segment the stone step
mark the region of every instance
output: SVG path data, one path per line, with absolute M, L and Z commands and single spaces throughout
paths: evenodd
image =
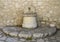
M 10 35 L 11 36 L 23 38 L 32 38 L 30 37 L 35 38 L 41 38 L 53 35 L 56 31 L 56 28 L 51 28 L 47 27 L 43 28 L 40 27 L 35 29 L 27 29 L 16 27 L 5 27 L 3 30 L 3 32 Z

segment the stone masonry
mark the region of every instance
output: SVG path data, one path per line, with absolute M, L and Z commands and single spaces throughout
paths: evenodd
M 60 0 L 0 0 L 0 26 L 13 25 L 14 26 L 23 24 L 22 23 L 22 19 L 23 17 L 22 16 L 25 9 L 26 12 L 29 5 L 30 5 L 36 9 L 38 21 L 39 26 L 40 24 L 40 20 L 43 21 L 41 20 L 45 21 L 47 25 L 48 24 L 54 23 L 52 24 L 54 24 L 59 28 L 60 27 L 59 23 L 60 25 Z M 32 4 L 33 5 L 31 5 L 31 4 Z M 33 11 L 33 8 L 32 9 Z M 46 21 L 47 21 L 48 22 L 46 22 Z

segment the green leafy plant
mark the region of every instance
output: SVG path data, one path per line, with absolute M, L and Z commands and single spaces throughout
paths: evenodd
M 25 39 L 27 40 L 32 40 L 32 37 L 28 37 L 28 38 Z

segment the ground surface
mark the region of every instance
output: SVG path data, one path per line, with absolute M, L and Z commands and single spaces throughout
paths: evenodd
M 57 30 L 55 34 L 52 35 L 49 34 L 50 36 L 47 35 L 46 37 L 34 38 L 32 40 L 31 38 L 25 39 L 25 38 L 21 38 L 20 36 L 17 36 L 14 34 L 13 33 L 20 34 L 20 33 L 16 33 L 15 31 L 14 32 L 12 31 L 11 32 L 13 32 L 13 33 L 10 33 L 10 32 L 7 34 L 3 30 L 6 30 L 4 28 L 1 27 L 0 29 L 0 42 L 60 42 L 60 30 Z M 20 32 L 20 30 L 18 29 L 18 32 Z M 9 35 L 9 33 L 12 35 Z M 26 37 L 29 36 L 27 35 Z M 6 29 L 7 27 L 5 27 Z M 54 31 L 53 29 L 52 31 Z M 25 35 L 25 32 L 24 32 Z M 14 27 L 14 28 L 16 28 Z M 12 30 L 14 30 L 12 29 Z M 9 27 L 10 28 L 10 27 Z M 17 31 L 17 30 L 16 31 Z M 38 31 L 38 30 L 37 30 Z M 13 34 L 13 35 L 12 34 Z M 41 35 L 40 35 L 41 36 Z M 34 36 L 35 37 L 35 36 Z M 36 37 L 37 37 L 37 36 Z

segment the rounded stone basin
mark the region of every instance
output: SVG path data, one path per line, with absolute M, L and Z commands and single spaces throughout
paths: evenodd
M 17 37 L 17 36 L 21 38 L 31 38 L 29 37 L 36 38 L 41 38 L 53 35 L 56 31 L 56 28 L 52 28 L 48 27 L 42 28 L 41 27 L 34 29 L 28 29 L 17 27 L 4 27 L 3 32 L 10 35 L 10 36 L 14 36 Z

